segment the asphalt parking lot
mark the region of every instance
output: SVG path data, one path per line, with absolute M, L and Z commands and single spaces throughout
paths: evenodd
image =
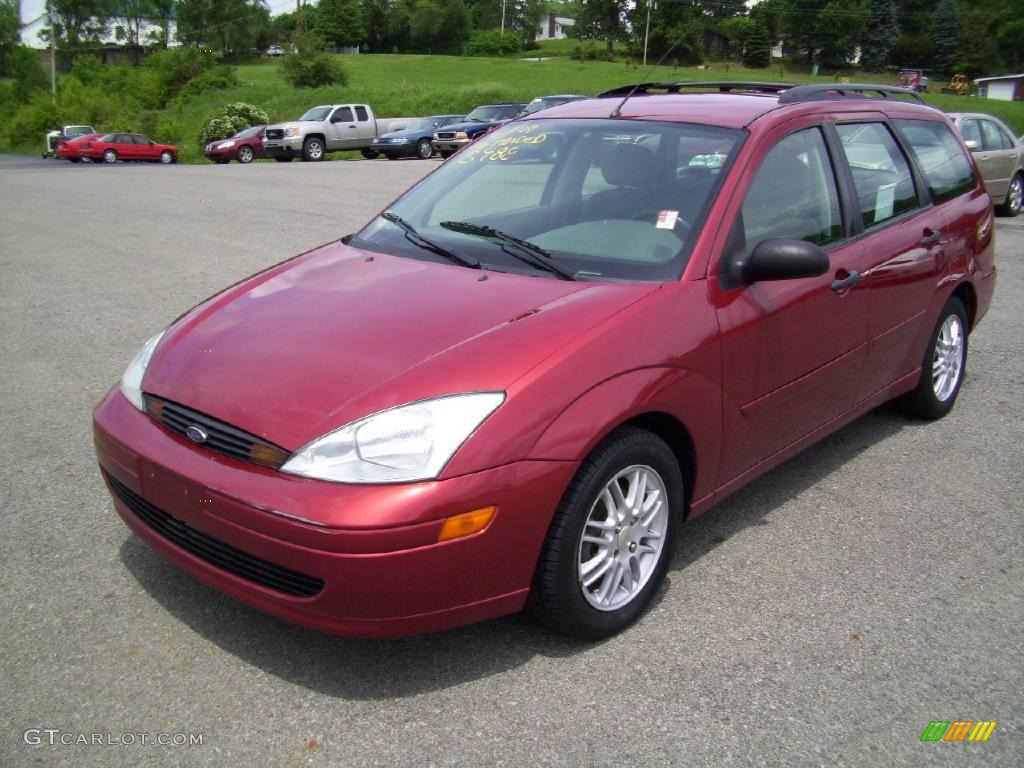
M 652 610 L 634 627 L 609 641 L 584 646 L 550 636 L 520 616 L 399 641 L 354 641 L 303 631 L 235 603 L 167 564 L 130 535 L 115 513 L 95 465 L 89 412 L 145 340 L 194 303 L 257 270 L 355 229 L 437 163 L 412 160 L 206 166 L 92 166 L 0 156 L 0 414 L 2 533 L 0 537 L 0 696 L 4 702 L 0 766 L 360 766 L 364 765 L 1009 766 L 1024 766 L 1024 500 L 1024 219 L 997 219 L 998 288 L 992 310 L 971 338 L 968 375 L 954 412 L 939 423 L 910 422 L 890 407 L 881 407 L 748 487 L 685 528 L 673 568 Z M 998 724 L 987 743 L 921 743 L 922 731 L 933 720 L 996 720 Z M 203 743 L 180 746 L 142 743 L 142 736 L 197 734 Z

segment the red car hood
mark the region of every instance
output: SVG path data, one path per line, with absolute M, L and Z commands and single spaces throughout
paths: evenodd
M 260 273 L 197 306 L 173 324 L 156 351 L 145 376 L 143 390 L 200 411 L 292 450 L 366 413 L 427 397 L 477 390 L 503 390 L 547 356 L 658 287 L 652 284 L 593 284 L 507 274 L 486 273 L 457 266 L 367 253 L 336 242 Z

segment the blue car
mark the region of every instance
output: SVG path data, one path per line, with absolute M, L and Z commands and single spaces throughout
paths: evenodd
M 433 146 L 444 159 L 476 138 L 494 127 L 517 117 L 526 107 L 526 103 L 504 103 L 498 104 L 478 106 L 465 118 L 465 122 L 446 126 L 441 130 L 435 131 L 433 137 Z
M 420 118 L 404 129 L 383 134 L 372 143 L 370 149 L 379 153 L 392 160 L 402 157 L 417 157 L 428 160 L 434 153 L 432 142 L 434 132 L 439 128 L 461 122 L 465 115 L 437 115 Z

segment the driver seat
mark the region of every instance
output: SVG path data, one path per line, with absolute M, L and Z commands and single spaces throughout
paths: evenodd
M 636 144 L 627 143 L 610 146 L 598 163 L 603 178 L 610 188 L 599 191 L 584 201 L 583 220 L 628 219 L 644 211 L 661 209 L 665 200 L 663 185 L 664 178 L 657 156 L 647 148 Z

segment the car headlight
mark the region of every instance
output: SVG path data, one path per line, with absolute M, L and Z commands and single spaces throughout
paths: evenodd
M 409 143 L 410 139 L 408 138 L 392 138 L 390 143 L 397 144 L 404 144 Z
M 468 134 L 463 131 L 459 131 L 455 133 L 455 139 L 468 139 Z
M 480 392 L 447 396 L 403 405 L 365 417 L 324 435 L 293 454 L 281 468 L 283 472 L 329 481 L 362 484 L 409 482 L 436 478 L 453 455 L 477 428 L 505 399 L 504 392 Z
M 286 130 L 284 134 L 288 138 L 300 136 L 301 134 L 301 127 L 294 127 Z
M 140 411 L 145 411 L 145 405 L 142 394 L 141 386 L 146 370 L 154 352 L 166 331 L 165 329 L 148 340 L 143 347 L 132 360 L 123 374 L 120 385 L 121 393 Z
M 226 141 L 221 143 L 218 148 L 221 149 L 227 149 L 232 147 L 235 145 L 235 141 Z

